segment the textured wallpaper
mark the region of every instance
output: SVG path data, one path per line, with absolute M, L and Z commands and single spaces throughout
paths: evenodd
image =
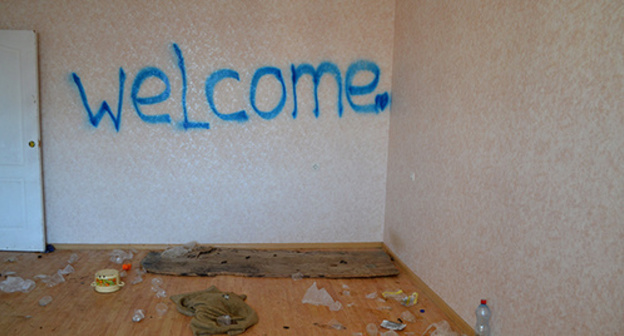
M 30 29 L 38 32 L 40 57 L 40 77 L 45 205 L 48 240 L 53 243 L 180 243 L 194 240 L 203 243 L 352 242 L 381 241 L 384 216 L 394 13 L 394 1 L 182 1 L 0 1 L 0 29 Z
M 392 116 L 390 127 L 388 185 L 384 241 L 471 326 L 475 321 L 474 311 L 481 298 L 487 298 L 493 312 L 492 335 L 622 335 L 624 328 L 624 79 L 624 3 L 620 1 L 397 1 L 396 13 Z

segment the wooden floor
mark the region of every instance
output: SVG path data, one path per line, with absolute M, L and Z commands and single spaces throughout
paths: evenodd
M 399 335 L 421 335 L 430 324 L 444 320 L 451 321 L 431 299 L 421 292 L 413 278 L 404 272 L 395 277 L 364 279 L 304 279 L 296 281 L 290 278 L 274 279 L 225 276 L 211 277 L 187 277 L 144 274 L 142 282 L 134 285 L 129 283 L 134 274 L 133 270 L 125 280 L 127 284 L 118 292 L 106 294 L 97 293 L 91 286 L 96 272 L 101 269 L 114 268 L 121 270 L 121 266 L 110 261 L 109 250 L 59 250 L 48 254 L 30 253 L 0 252 L 0 281 L 5 280 L 7 272 L 26 279 L 34 279 L 37 274 L 51 275 L 65 267 L 72 253 L 76 253 L 79 258 L 73 265 L 75 272 L 65 276 L 66 281 L 53 287 L 36 280 L 37 287 L 29 293 L 7 293 L 0 291 L 0 335 L 192 335 L 189 325 L 191 318 L 177 312 L 174 304 L 167 298 L 157 298 L 151 288 L 151 279 L 161 277 L 167 296 L 201 290 L 213 285 L 222 290 L 248 295 L 247 303 L 259 314 L 259 323 L 247 330 L 243 335 L 291 335 L 295 336 L 316 335 L 367 335 L 366 327 L 370 322 L 379 325 L 384 319 L 396 321 L 404 311 L 410 311 L 416 318 L 416 322 L 410 323 Z M 315 306 L 301 302 L 307 290 L 316 280 L 318 288 L 324 288 L 344 306 L 335 313 L 324 306 Z M 366 298 L 367 294 L 376 292 L 380 298 L 383 291 L 398 290 L 420 293 L 418 304 L 409 308 L 392 299 L 386 301 Z M 144 309 L 146 317 L 143 321 L 136 323 L 131 320 L 135 309 Z M 133 267 L 137 268 L 148 250 L 139 250 L 132 260 Z M 161 302 L 170 308 L 161 318 L 154 307 Z M 48 306 L 39 306 L 39 300 L 48 295 L 54 299 Z M 341 330 L 331 329 L 332 320 L 343 326 Z M 459 330 L 458 326 L 451 323 L 453 330 Z

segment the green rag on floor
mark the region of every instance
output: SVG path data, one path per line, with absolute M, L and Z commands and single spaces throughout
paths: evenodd
M 171 296 L 171 300 L 177 305 L 177 310 L 181 313 L 188 316 L 193 316 L 190 325 L 194 335 L 199 336 L 221 334 L 238 335 L 258 322 L 258 317 L 255 311 L 243 301 L 248 297 L 244 294 L 240 295 L 229 292 L 222 292 L 214 286 L 212 286 L 206 290 Z M 231 320 L 231 325 L 223 325 L 218 323 L 217 319 L 223 316 L 229 316 Z

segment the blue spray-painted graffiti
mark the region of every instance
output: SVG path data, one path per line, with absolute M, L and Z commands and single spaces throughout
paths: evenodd
M 72 77 L 79 91 L 82 102 L 89 117 L 90 123 L 95 127 L 97 127 L 105 114 L 108 114 L 112 119 L 115 129 L 119 131 L 121 124 L 121 116 L 123 101 L 123 94 L 126 75 L 122 68 L 120 68 L 119 75 L 119 94 L 117 115 L 114 115 L 107 102 L 103 101 L 98 113 L 94 115 L 88 103 L 85 91 L 79 77 L 74 73 L 72 73 Z
M 355 102 L 354 97 L 372 95 L 377 88 L 380 76 L 380 69 L 374 62 L 366 60 L 360 60 L 351 64 L 346 71 L 344 87 L 345 95 L 351 109 L 357 113 L 373 113 L 377 114 L 385 110 L 390 105 L 390 94 L 386 92 L 374 95 L 374 100 L 369 104 L 359 104 Z M 281 70 L 275 67 L 267 66 L 256 69 L 252 78 L 249 91 L 249 98 L 250 106 L 258 116 L 266 120 L 275 119 L 283 110 L 287 100 L 286 84 Z M 167 100 L 171 95 L 171 85 L 168 77 L 161 69 L 154 67 L 145 67 L 139 71 L 133 81 L 130 96 L 134 109 L 141 120 L 149 124 L 172 123 L 172 117 L 168 114 L 148 115 L 143 113 L 141 106 L 158 104 Z M 322 77 L 326 74 L 332 75 L 336 82 L 337 92 L 337 106 L 339 119 L 343 116 L 343 106 L 342 102 L 343 86 L 341 72 L 337 65 L 330 62 L 323 62 L 315 69 L 312 65 L 305 63 L 297 65 L 291 64 L 291 72 L 293 103 L 292 118 L 296 119 L 298 115 L 297 85 L 302 76 L 310 74 L 314 88 L 314 117 L 319 118 L 318 88 Z M 110 117 L 117 132 L 120 131 L 122 118 L 123 98 L 126 76 L 124 69 L 119 68 L 119 95 L 116 115 L 112 110 L 107 101 L 103 101 L 95 115 L 89 103 L 82 81 L 76 73 L 70 74 L 75 84 L 91 125 L 96 129 L 106 114 Z M 229 113 L 222 113 L 217 109 L 214 98 L 215 88 L 220 81 L 227 79 L 233 79 L 240 82 L 240 77 L 237 71 L 230 69 L 220 69 L 213 72 L 205 81 L 205 93 L 207 102 L 212 112 L 221 120 L 228 121 L 244 122 L 249 120 L 249 115 L 245 110 Z M 185 64 L 182 52 L 178 45 L 174 43 L 172 47 L 176 62 L 180 72 L 182 84 L 181 95 L 182 121 L 178 124 L 184 129 L 210 129 L 209 122 L 193 121 L 189 120 L 186 99 L 188 89 Z M 273 109 L 266 111 L 261 110 L 257 105 L 257 88 L 261 79 L 266 76 L 272 76 L 281 86 L 281 98 Z M 140 96 L 141 88 L 145 81 L 153 78 L 159 80 L 164 85 L 164 89 L 158 94 L 146 97 Z M 364 72 L 372 74 L 372 79 L 367 85 L 359 85 L 353 84 L 357 75 Z
M 208 77 L 206 81 L 205 88 L 205 92 L 208 103 L 212 111 L 221 119 L 227 121 L 241 121 L 239 122 L 247 121 L 249 118 L 247 114 L 244 110 L 229 114 L 224 114 L 219 112 L 216 107 L 214 101 L 214 88 L 219 81 L 226 78 L 232 78 L 240 81 L 239 75 L 236 71 L 228 69 L 222 69 L 216 71 Z
M 340 71 L 336 65 L 326 62 L 322 62 L 315 71 L 313 66 L 309 64 L 302 64 L 295 68 L 293 64 L 291 66 L 293 89 L 294 109 L 292 113 L 293 118 L 297 118 L 297 96 L 296 85 L 301 75 L 308 74 L 312 76 L 314 87 L 315 109 L 312 111 L 317 119 L 319 117 L 318 96 L 318 88 L 321 78 L 324 73 L 328 73 L 333 74 L 336 80 L 338 92 L 337 104 L 338 108 L 338 116 L 342 117 L 343 112 L 342 97 L 342 80 Z

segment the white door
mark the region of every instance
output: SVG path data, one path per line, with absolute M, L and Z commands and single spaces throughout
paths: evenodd
M 37 39 L 34 31 L 14 31 L 0 30 L 0 250 L 33 251 L 45 251 L 45 233 L 43 212 L 42 177 L 40 151 Z

